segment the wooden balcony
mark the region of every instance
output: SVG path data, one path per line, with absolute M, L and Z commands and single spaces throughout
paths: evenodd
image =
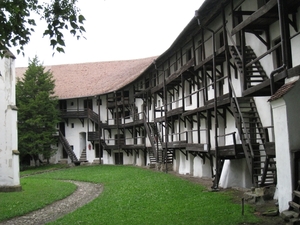
M 66 119 L 81 119 L 88 118 L 97 123 L 100 123 L 98 114 L 93 111 L 93 110 L 86 108 L 87 109 L 71 110 L 61 110 L 60 113 L 61 118 Z
M 99 131 L 95 131 L 93 132 L 88 132 L 88 141 L 99 141 L 100 139 L 100 132 Z
M 242 30 L 248 31 L 259 30 L 266 27 L 275 22 L 279 19 L 278 14 L 278 9 L 277 0 L 270 0 L 263 6 L 254 12 L 248 17 L 243 21 L 233 28 L 232 32 L 230 33 L 233 35 Z M 288 13 L 294 13 L 300 5 L 300 4 L 299 0 L 285 0 L 288 8 Z M 235 11 L 234 14 L 237 15 L 237 14 L 246 15 L 249 13 L 247 12 L 239 11 Z

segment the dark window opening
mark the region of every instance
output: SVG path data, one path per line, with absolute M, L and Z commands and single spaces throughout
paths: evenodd
M 219 48 L 223 47 L 224 45 L 224 35 L 223 31 L 219 33 Z
M 145 88 L 149 88 L 150 82 L 149 83 L 149 78 L 147 78 L 145 82 Z
M 198 62 L 201 62 L 202 61 L 204 57 L 203 56 L 203 49 L 202 40 L 199 44 L 198 51 Z
M 192 59 L 192 49 L 191 48 L 187 50 L 186 55 L 186 61 L 190 61 L 188 60 Z
M 67 108 L 67 101 L 65 100 L 60 100 L 59 102 L 59 106 L 61 110 L 66 110 Z
M 130 111 L 127 111 L 127 109 L 124 113 L 124 117 L 127 119 L 129 119 L 130 115 Z
M 127 97 L 125 98 L 129 97 L 129 91 L 124 91 L 124 97 Z
M 63 160 L 64 159 L 68 158 L 68 155 L 65 149 L 63 147 L 62 156 Z
M 84 109 L 89 109 L 93 110 L 93 106 L 92 99 L 86 99 L 88 100 L 84 100 Z

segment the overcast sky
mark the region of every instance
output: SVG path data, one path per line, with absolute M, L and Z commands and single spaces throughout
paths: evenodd
M 36 32 L 32 35 L 30 43 L 25 48 L 25 58 L 21 55 L 17 55 L 14 49 L 11 49 L 16 56 L 16 67 L 24 67 L 28 65 L 28 58 L 33 58 L 36 54 L 44 65 L 51 65 L 75 63 L 118 60 L 135 59 L 159 55 L 166 51 L 181 32 L 194 16 L 195 11 L 201 6 L 203 0 L 84 0 L 78 0 L 78 6 L 86 19 L 84 26 L 86 30 L 85 39 L 78 40 L 65 32 L 66 43 L 65 54 L 61 53 L 57 53 L 52 57 L 53 52 L 47 37 L 42 38 L 43 31 L 40 26 L 35 28 Z

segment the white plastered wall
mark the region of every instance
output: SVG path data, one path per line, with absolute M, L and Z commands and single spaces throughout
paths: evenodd
M 2 118 L 0 124 L 0 187 L 14 187 L 20 185 L 19 172 L 19 157 L 18 153 L 17 126 L 17 110 L 15 106 L 15 68 L 14 59 L 10 58 L 4 58 L 0 60 L 0 118 Z
M 272 102 L 272 107 L 274 119 L 274 125 L 275 140 L 276 158 L 281 160 L 276 160 L 277 174 L 277 196 L 279 204 L 279 211 L 281 212 L 289 208 L 288 202 L 292 200 L 292 173 L 290 164 L 291 162 L 291 157 L 289 149 L 289 139 L 287 119 L 287 114 L 285 101 L 281 98 Z

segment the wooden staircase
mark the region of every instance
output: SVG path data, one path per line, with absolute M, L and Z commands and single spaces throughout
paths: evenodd
M 161 163 L 165 163 L 172 164 L 173 162 L 173 154 L 172 150 L 168 149 L 167 148 L 166 155 L 162 144 L 162 139 L 158 130 L 156 123 L 152 122 L 148 122 L 146 121 L 148 120 L 144 119 L 144 126 L 147 134 L 149 138 L 151 144 L 151 148 L 148 150 L 149 154 L 150 164 Z M 146 117 L 144 114 L 144 118 L 146 118 Z
M 255 53 L 251 47 L 249 46 L 245 46 L 245 76 L 244 76 L 246 88 L 249 88 L 257 85 L 264 81 L 269 79 L 261 64 L 259 60 L 255 60 L 257 57 Z M 235 48 L 232 46 L 230 46 L 230 52 L 231 56 L 234 60 L 236 67 L 242 76 L 244 72 L 243 69 L 243 65 L 241 57 L 240 59 L 241 53 L 240 55 L 241 51 L 240 48 Z M 239 53 L 237 53 L 237 49 L 239 50 Z
M 249 170 L 253 180 L 254 186 L 259 187 L 276 184 L 276 163 L 274 159 L 275 157 L 275 144 L 269 141 L 261 122 L 256 106 L 254 99 L 251 97 L 244 97 L 242 98 L 233 98 L 231 104 L 232 111 L 234 115 L 236 123 L 240 136 L 244 152 Z
M 87 162 L 88 161 L 86 157 L 86 148 L 84 149 L 83 150 L 79 159 L 80 162 Z
M 63 132 L 59 131 L 59 139 L 63 146 L 63 147 L 66 151 L 72 162 L 76 164 L 80 164 L 80 162 L 77 158 L 68 141 L 62 133 Z
M 297 189 L 293 191 L 293 200 L 289 202 L 289 209 L 290 211 L 294 211 L 298 213 L 300 213 L 300 181 L 298 181 Z

